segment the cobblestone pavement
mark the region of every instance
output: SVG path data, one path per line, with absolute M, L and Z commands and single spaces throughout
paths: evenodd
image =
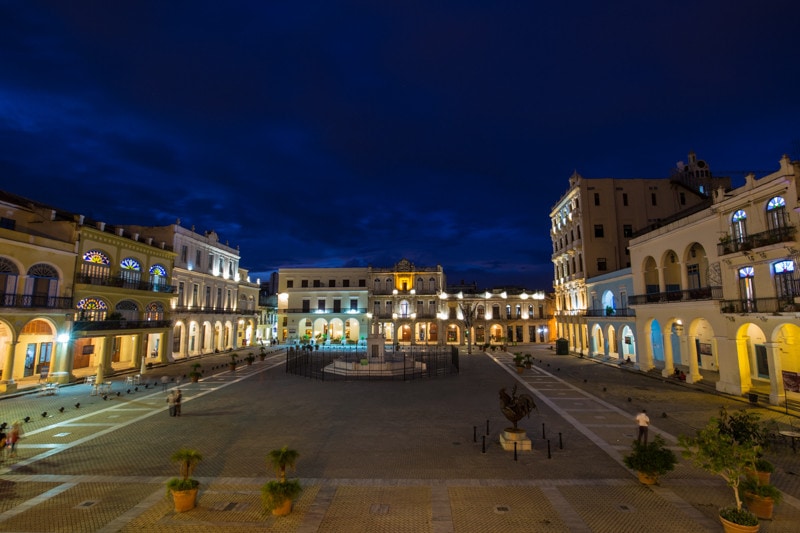
M 709 476 L 683 461 L 655 487 L 642 486 L 620 461 L 635 436 L 634 414 L 643 407 L 651 414 L 653 429 L 674 444 L 678 435 L 692 433 L 725 405 L 730 409 L 753 408 L 777 424 L 789 425 L 796 417 L 690 386 L 532 346 L 513 349 L 534 354 L 534 367 L 517 375 L 509 353 L 462 355 L 460 375 L 407 382 L 321 382 L 284 374 L 284 351 L 277 351 L 265 361 L 228 371 L 226 354 L 203 357 L 204 378 L 198 383 L 185 382 L 191 360 L 150 370 L 137 390 L 118 375 L 107 398 L 92 395 L 89 385 L 64 386 L 55 396 L 21 395 L 0 400 L 0 422 L 29 419 L 17 457 L 0 464 L 0 531 L 32 532 L 125 531 L 182 532 L 274 531 L 299 532 L 484 532 L 488 531 L 669 532 L 720 531 L 716 510 L 733 502 L 733 495 L 720 479 Z M 288 517 L 275 518 L 262 510 L 259 487 L 274 476 L 264 461 L 269 450 L 287 445 L 301 452 L 295 473 L 305 489 Z M 772 480 L 786 495 L 771 521 L 762 521 L 762 532 L 796 531 L 800 510 L 800 459 L 787 444 L 776 443 L 767 456 L 778 466 Z M 501 449 L 498 436 L 508 424 L 499 409 L 498 390 L 516 385 L 534 396 L 539 409 L 519 423 L 533 441 L 533 450 L 516 454 Z M 163 483 L 178 472 L 168 457 L 181 446 L 196 448 L 205 456 L 195 473 L 201 483 L 197 509 L 175 514 Z M 161 376 L 168 376 L 169 389 L 179 381 L 185 398 L 181 418 L 168 417 Z

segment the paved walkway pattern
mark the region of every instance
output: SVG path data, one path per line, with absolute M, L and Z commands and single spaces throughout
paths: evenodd
M 707 475 L 683 461 L 655 487 L 642 486 L 621 461 L 635 435 L 634 414 L 646 407 L 654 424 L 652 429 L 674 444 L 678 434 L 691 434 L 724 406 L 734 409 L 751 407 L 739 401 L 620 368 L 568 356 L 557 356 L 542 347 L 519 347 L 534 356 L 535 366 L 518 375 L 509 353 L 462 355 L 460 375 L 427 381 L 399 382 L 320 382 L 283 374 L 284 351 L 277 351 L 265 361 L 228 371 L 226 354 L 202 358 L 205 377 L 198 383 L 186 383 L 190 361 L 150 370 L 138 388 L 116 380 L 108 397 L 92 396 L 89 385 L 63 387 L 56 396 L 27 395 L 0 400 L 0 422 L 29 418 L 17 457 L 0 464 L 0 531 L 33 532 L 98 532 L 137 531 L 201 533 L 206 531 L 377 532 L 673 532 L 720 531 L 717 508 L 731 504 L 734 496 L 720 479 Z M 259 488 L 273 476 L 265 461 L 268 451 L 286 444 L 300 452 L 296 474 L 305 488 L 289 517 L 275 518 L 262 510 Z M 762 521 L 762 532 L 797 531 L 800 517 L 800 460 L 788 445 L 776 445 L 767 455 L 779 467 L 772 480 L 786 494 L 772 521 Z M 501 449 L 497 437 L 508 424 L 500 412 L 498 390 L 515 386 L 533 395 L 539 409 L 519 423 L 533 440 L 533 451 L 514 454 Z M 175 514 L 163 483 L 178 471 L 168 458 L 181 445 L 196 448 L 205 456 L 195 473 L 202 483 L 197 509 Z M 169 389 L 179 384 L 185 394 L 181 418 L 168 417 L 161 376 L 167 376 Z M 764 417 L 784 425 L 796 419 L 768 409 L 757 409 Z

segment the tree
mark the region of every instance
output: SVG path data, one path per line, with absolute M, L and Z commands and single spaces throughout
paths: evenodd
M 276 449 L 269 452 L 268 460 L 275 470 L 281 483 L 286 482 L 286 473 L 287 467 L 293 469 L 297 460 L 299 457 L 299 453 L 295 450 L 289 449 L 286 445 L 280 449 Z
M 472 354 L 471 330 L 477 311 L 477 303 L 464 302 L 463 300 L 458 300 L 458 307 L 461 315 L 459 319 L 464 326 L 468 350 L 468 354 Z

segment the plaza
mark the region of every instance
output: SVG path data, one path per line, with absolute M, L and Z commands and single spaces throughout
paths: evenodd
M 277 349 L 264 361 L 228 370 L 226 353 L 148 369 L 138 390 L 126 383 L 126 375 L 115 375 L 109 397 L 92 396 L 89 384 L 62 386 L 56 395 L 38 395 L 36 384 L 0 401 L 0 423 L 28 418 L 17 457 L 0 464 L 0 531 L 289 531 L 293 532 L 428 531 L 433 533 L 501 531 L 656 531 L 673 532 L 721 531 L 716 510 L 732 503 L 733 494 L 721 481 L 681 461 L 656 487 L 643 487 L 621 461 L 635 435 L 634 414 L 644 407 L 652 417 L 651 433 L 661 433 L 672 446 L 680 434 L 691 434 L 724 406 L 730 409 L 752 408 L 782 428 L 798 420 L 773 407 L 750 406 L 739 399 L 623 367 L 561 355 L 543 345 L 513 348 L 533 354 L 534 366 L 517 375 L 509 352 L 461 353 L 460 374 L 433 380 L 378 382 L 324 382 L 285 374 L 285 351 Z M 268 451 L 286 445 L 300 452 L 296 470 L 289 475 L 300 479 L 304 489 L 290 516 L 277 519 L 262 510 L 259 487 L 274 476 L 265 463 Z M 800 460 L 789 444 L 776 441 L 767 455 L 777 466 L 772 482 L 786 494 L 772 521 L 762 521 L 761 532 L 795 531 L 800 512 Z M 535 398 L 538 409 L 518 423 L 533 441 L 533 451 L 516 454 L 502 450 L 497 437 L 508 424 L 499 409 L 498 390 L 515 385 Z M 182 445 L 197 449 L 205 456 L 194 474 L 201 482 L 197 509 L 176 515 L 163 485 L 177 470 L 168 457 Z M 184 394 L 183 417 L 169 418 L 161 377 L 167 376 L 168 389 L 179 384 Z M 202 363 L 205 376 L 196 384 L 185 379 L 194 360 Z

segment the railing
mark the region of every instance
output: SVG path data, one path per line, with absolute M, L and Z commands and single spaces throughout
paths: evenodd
M 768 245 L 795 240 L 796 227 L 791 226 L 776 228 L 767 231 L 745 236 L 744 238 L 731 240 L 724 242 L 718 243 L 718 255 L 721 256 L 741 251 L 743 252 Z
M 370 292 L 374 295 L 389 296 L 387 295 L 405 296 L 436 295 L 439 293 L 435 290 L 423 289 L 414 289 L 415 293 L 412 293 L 412 289 L 404 290 L 398 289 L 395 295 L 395 289 L 374 289 Z
M 296 313 L 301 314 L 344 314 L 346 315 L 363 314 L 367 312 L 366 308 L 349 309 L 343 308 L 337 311 L 332 308 L 318 309 L 310 308 L 306 309 L 300 308 L 291 308 L 284 311 L 288 314 Z
M 73 299 L 70 297 L 56 297 L 45 295 L 28 295 L 6 294 L 0 294 L 0 307 L 27 308 L 62 309 L 71 309 L 73 304 Z
M 139 280 L 133 280 L 117 276 L 95 276 L 84 274 L 78 274 L 76 277 L 76 283 L 116 287 L 137 290 L 154 292 L 173 293 L 177 290 L 177 286 L 159 283 L 155 284 L 150 282 Z
M 629 296 L 628 301 L 628 306 L 688 301 L 709 300 L 721 300 L 723 295 L 722 287 L 703 287 L 694 289 L 670 291 Z
M 610 310 L 604 309 L 591 309 L 586 311 L 586 317 L 606 317 L 610 318 L 619 317 L 635 317 L 636 315 L 635 310 L 631 308 L 619 308 Z
M 800 311 L 800 304 L 796 304 L 793 297 L 771 298 L 763 298 L 732 300 L 722 300 L 720 303 L 720 309 L 722 313 L 734 313 L 738 314 L 759 313 L 769 313 L 792 312 Z
M 191 313 L 198 314 L 202 313 L 213 314 L 238 314 L 245 315 L 256 314 L 258 310 L 249 310 L 235 309 L 220 307 L 182 306 L 176 306 L 173 310 L 174 313 Z
M 73 323 L 73 331 L 79 332 L 84 331 L 112 330 L 123 329 L 152 329 L 167 328 L 172 326 L 172 320 L 113 320 L 91 321 L 81 321 L 79 320 Z

